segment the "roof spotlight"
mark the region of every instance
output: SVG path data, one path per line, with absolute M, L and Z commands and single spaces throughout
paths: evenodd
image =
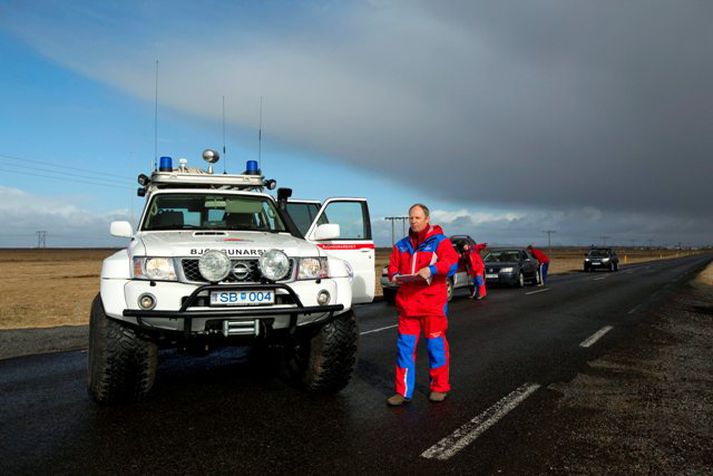
M 218 152 L 212 149 L 205 149 L 202 154 L 203 159 L 209 164 L 208 169 L 208 173 L 211 174 L 213 173 L 212 163 L 213 164 L 219 161 L 220 157 Z
M 138 183 L 143 187 L 144 187 L 148 184 L 150 180 L 148 176 L 144 174 L 140 174 L 139 176 L 138 174 Z
M 269 179 L 264 181 L 264 185 L 268 190 L 272 190 L 276 188 L 277 183 L 275 179 Z

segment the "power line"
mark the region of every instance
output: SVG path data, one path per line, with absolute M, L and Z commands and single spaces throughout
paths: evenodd
M 76 176 L 69 174 L 62 174 L 58 172 L 50 171 L 44 171 L 47 173 L 56 173 L 60 175 L 64 175 L 64 177 L 60 177 L 42 174 L 34 172 L 30 173 L 32 177 L 40 177 L 48 179 L 61 181 L 67 183 L 70 178 L 74 182 L 98 186 L 114 188 L 125 190 L 132 190 L 133 187 L 118 185 L 79 178 L 75 178 Z M 7 170 L 0 167 L 0 171 L 7 173 L 21 175 L 27 177 L 28 173 L 14 170 Z
M 548 253 L 552 254 L 551 253 L 551 235 L 554 233 L 556 233 L 556 230 L 545 230 L 542 232 L 547 233 L 548 237 Z
M 393 216 L 389 217 L 385 217 L 385 220 L 391 221 L 391 229 L 392 247 L 393 247 L 395 243 L 394 236 L 394 222 L 398 220 L 402 221 L 402 225 L 403 235 L 405 235 L 405 225 L 406 219 L 407 221 L 409 217 L 405 216 Z
M 37 247 L 40 248 L 46 248 L 46 243 L 47 231 L 41 230 L 43 231 L 37 231 L 36 233 L 38 238 L 38 242 Z
M 33 163 L 60 169 L 65 170 L 73 170 L 81 172 L 84 174 L 96 175 L 98 177 L 88 177 L 93 179 L 100 178 L 112 178 L 122 180 L 126 180 L 128 184 L 131 182 L 129 179 L 108 173 L 94 170 L 63 165 L 59 165 L 49 162 L 36 159 L 2 154 L 0 154 L 0 159 L 11 160 L 26 163 Z M 49 172 L 55 172 L 54 170 Z

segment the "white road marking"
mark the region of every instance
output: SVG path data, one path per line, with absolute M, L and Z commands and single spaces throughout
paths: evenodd
M 580 342 L 580 347 L 587 348 L 597 342 L 598 340 L 612 329 L 613 329 L 613 326 L 606 326 L 596 332 L 591 336 L 581 343 Z
M 606 279 L 606 277 L 601 277 L 597 278 L 594 278 L 593 281 L 602 280 Z
M 627 274 L 631 274 L 635 271 L 631 270 L 628 270 L 630 271 L 625 271 L 622 273 Z
M 544 292 L 550 291 L 550 288 L 544 288 L 544 289 L 533 291 L 525 293 L 525 295 L 531 295 Z
M 426 458 L 446 461 L 471 443 L 539 388 L 540 384 L 525 383 L 501 399 L 483 412 L 425 451 L 420 456 Z
M 636 312 L 639 308 L 641 305 L 642 304 L 638 304 L 638 305 L 631 309 L 627 314 L 632 314 Z
M 388 326 L 380 328 L 362 332 L 359 334 L 362 335 L 379 332 L 397 327 L 398 327 L 398 323 L 394 325 Z

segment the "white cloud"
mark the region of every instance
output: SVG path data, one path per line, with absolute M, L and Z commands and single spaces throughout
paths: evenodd
M 68 199 L 42 196 L 28 193 L 20 189 L 0 186 L 0 221 L 3 225 L 0 235 L 0 247 L 31 247 L 37 244 L 37 231 L 47 231 L 46 244 L 51 247 L 74 246 L 122 246 L 126 241 L 109 236 L 109 223 L 114 220 L 128 220 L 128 210 L 115 210 L 104 212 L 93 212 L 85 209 Z

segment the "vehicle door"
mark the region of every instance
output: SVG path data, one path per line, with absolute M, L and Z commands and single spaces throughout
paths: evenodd
M 538 261 L 531 255 L 525 251 L 520 251 L 521 259 L 523 263 L 523 271 L 525 275 L 529 277 L 533 277 L 537 275 L 538 269 Z
M 306 234 L 318 214 L 321 207 L 321 202 L 314 200 L 294 200 L 290 199 L 286 204 L 286 210 L 290 217 L 304 237 Z
M 465 238 L 460 237 L 450 239 L 459 257 L 456 271 L 452 278 L 454 287 L 456 288 L 466 286 L 469 284 L 469 276 L 468 272 L 470 265 L 468 253 L 465 252 L 464 247 L 466 245 L 473 246 L 472 242 L 469 241 Z
M 316 244 L 330 254 L 346 261 L 350 264 L 354 274 L 352 283 L 353 303 L 367 303 L 373 301 L 375 289 L 375 249 L 372 237 L 370 219 L 367 201 L 365 198 L 347 198 L 339 197 L 327 199 L 320 208 L 305 235 L 305 239 Z M 338 238 L 323 240 L 317 240 L 317 230 L 319 226 L 326 224 L 338 224 L 340 231 Z

